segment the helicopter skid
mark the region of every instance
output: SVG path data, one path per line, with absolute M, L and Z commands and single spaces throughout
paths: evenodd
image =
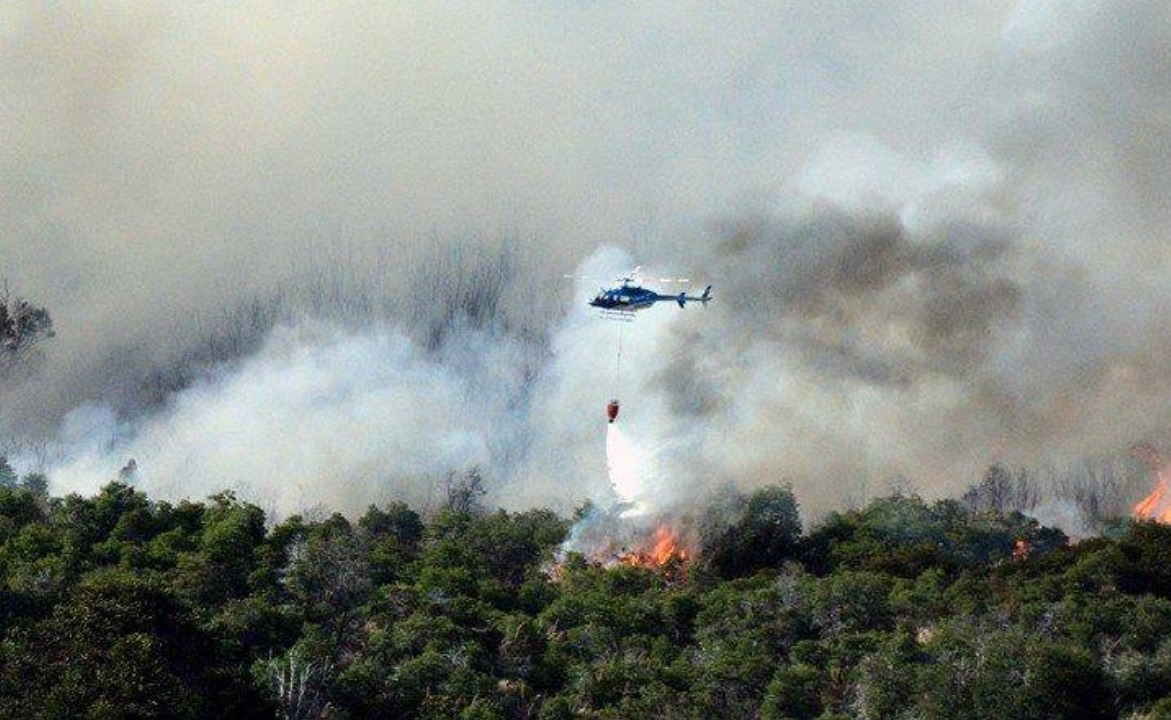
M 620 321 L 629 323 L 633 321 L 635 317 L 635 313 L 632 311 L 610 310 L 601 310 L 600 314 L 603 319 Z

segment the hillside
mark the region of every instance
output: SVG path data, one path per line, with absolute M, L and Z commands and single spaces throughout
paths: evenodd
M 1171 527 L 1141 521 L 1120 527 L 1116 537 L 1069 543 L 1064 535 L 1019 514 L 976 511 L 959 502 L 892 496 L 835 516 L 803 534 L 791 492 L 774 486 L 737 499 L 733 516 L 694 518 L 697 547 L 656 566 L 558 552 L 573 521 L 543 510 L 510 513 L 477 507 L 474 496 L 449 494 L 447 503 L 423 515 L 400 503 L 371 508 L 355 521 L 324 513 L 267 524 L 264 511 L 225 492 L 202 502 L 157 503 L 129 485 L 113 483 L 93 497 L 49 498 L 35 476 L 0 488 L 0 609 L 4 635 L 0 656 L 0 717 L 542 718 L 1080 718 L 1171 717 Z

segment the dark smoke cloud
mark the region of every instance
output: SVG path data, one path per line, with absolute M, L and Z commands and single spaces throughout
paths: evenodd
M 758 457 L 738 471 L 742 482 L 793 480 L 801 487 L 859 473 L 885 481 L 902 474 L 931 479 L 959 469 L 943 465 L 964 456 L 966 448 L 945 446 L 948 441 L 986 426 L 1011 432 L 1019 414 L 1009 397 L 1012 376 L 996 364 L 1021 330 L 1030 272 L 1019 264 L 1012 233 L 1000 223 L 939 222 L 922 229 L 909 229 L 895 213 L 853 212 L 822 202 L 798 215 L 764 217 L 714 230 L 703 266 L 719 264 L 726 272 L 719 299 L 703 322 L 672 333 L 665 354 L 670 360 L 655 377 L 653 386 L 664 393 L 677 424 L 674 432 L 693 435 L 692 428 L 732 428 L 731 436 L 710 444 L 701 430 L 676 460 L 683 475 L 702 458 L 713 466 L 704 472 L 723 478 L 733 465 Z M 990 447 L 986 436 L 977 452 L 998 458 L 1004 447 Z
M 762 220 L 737 230 L 718 241 L 714 248 L 729 271 L 717 322 L 749 328 L 746 337 L 783 340 L 826 369 L 878 383 L 911 384 L 924 374 L 962 375 L 973 371 L 987 359 L 996 332 L 1016 316 L 1022 291 L 1011 274 L 1008 240 L 996 229 L 941 225 L 915 238 L 894 215 L 853 215 L 832 207 L 821 207 L 812 216 L 782 224 Z

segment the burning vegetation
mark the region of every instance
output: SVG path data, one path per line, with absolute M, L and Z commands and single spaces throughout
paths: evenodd
M 1154 481 L 1154 486 L 1148 494 L 1134 506 L 1132 514 L 1136 519 L 1153 520 L 1166 524 L 1171 522 L 1171 502 L 1167 496 L 1168 484 L 1171 479 L 1171 466 L 1164 455 L 1149 443 L 1139 443 L 1132 447 L 1131 454 L 1145 464 Z
M 589 504 L 579 511 L 550 573 L 551 577 L 559 578 L 567 561 L 575 555 L 594 565 L 604 568 L 626 566 L 657 570 L 670 580 L 679 580 L 697 563 L 717 573 L 735 573 L 780 562 L 795 551 L 801 531 L 799 510 L 791 491 L 782 487 L 767 487 L 746 495 L 731 486 L 704 498 L 693 509 L 679 509 L 655 515 L 643 515 L 623 505 L 608 510 Z
M 603 511 L 588 505 L 578 517 L 550 573 L 551 577 L 560 578 L 563 565 L 573 553 L 590 563 L 604 568 L 627 566 L 663 571 L 664 575 L 678 578 L 699 556 L 699 539 L 690 518 L 624 516 L 620 510 Z
M 79 716 L 98 715 L 110 707 L 146 708 L 140 717 L 203 718 L 489 718 L 493 720 L 747 717 L 764 718 L 860 717 L 1098 719 L 1149 710 L 1171 687 L 1164 637 L 1171 633 L 1171 578 L 1161 560 L 1171 543 L 1171 526 L 1134 522 L 1119 537 L 1067 547 L 1062 534 L 1022 515 L 899 494 L 829 517 L 803 533 L 791 491 L 775 486 L 698 498 L 692 515 L 627 517 L 589 507 L 567 519 L 547 510 L 493 511 L 479 503 L 479 476 L 472 471 L 445 479 L 446 502 L 421 514 L 400 502 L 370 508 L 358 519 L 320 512 L 274 521 L 229 493 L 177 506 L 153 501 L 132 486 L 114 482 L 94 497 L 49 498 L 26 478 L 0 487 L 0 578 L 11 597 L 0 641 L 0 717 Z M 555 576 L 541 572 L 553 557 L 563 557 Z
M 669 564 L 676 565 L 685 565 L 692 556 L 676 532 L 668 524 L 660 524 L 649 539 L 649 546 L 637 548 L 619 556 L 619 562 L 633 566 L 653 568 L 663 567 Z

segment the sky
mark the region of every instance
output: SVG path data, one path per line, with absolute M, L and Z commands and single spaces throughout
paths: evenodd
M 285 513 L 319 502 L 349 510 L 398 495 L 425 502 L 445 470 L 479 464 L 487 470 L 494 501 L 512 507 L 606 498 L 604 402 L 621 390 L 626 436 L 656 455 L 656 497 L 679 503 L 714 485 L 791 482 L 807 509 L 820 512 L 899 479 L 932 496 L 960 490 L 992 462 L 1040 464 L 1123 453 L 1132 442 L 1165 440 L 1171 418 L 1167 195 L 1171 185 L 1171 25 L 1166 4 L 1044 0 L 1012 2 L 550 2 L 361 2 L 51 3 L 11 1 L 0 11 L 0 271 L 15 292 L 50 308 L 58 333 L 28 366 L 0 380 L 0 437 L 25 464 L 48 470 L 55 490 L 95 489 L 134 456 L 145 488 L 170 496 L 200 496 L 229 485 Z M 613 276 L 634 265 L 715 285 L 711 308 L 659 308 L 627 329 L 627 377 L 611 374 L 617 332 L 583 308 L 598 283 L 563 281 L 564 272 Z

